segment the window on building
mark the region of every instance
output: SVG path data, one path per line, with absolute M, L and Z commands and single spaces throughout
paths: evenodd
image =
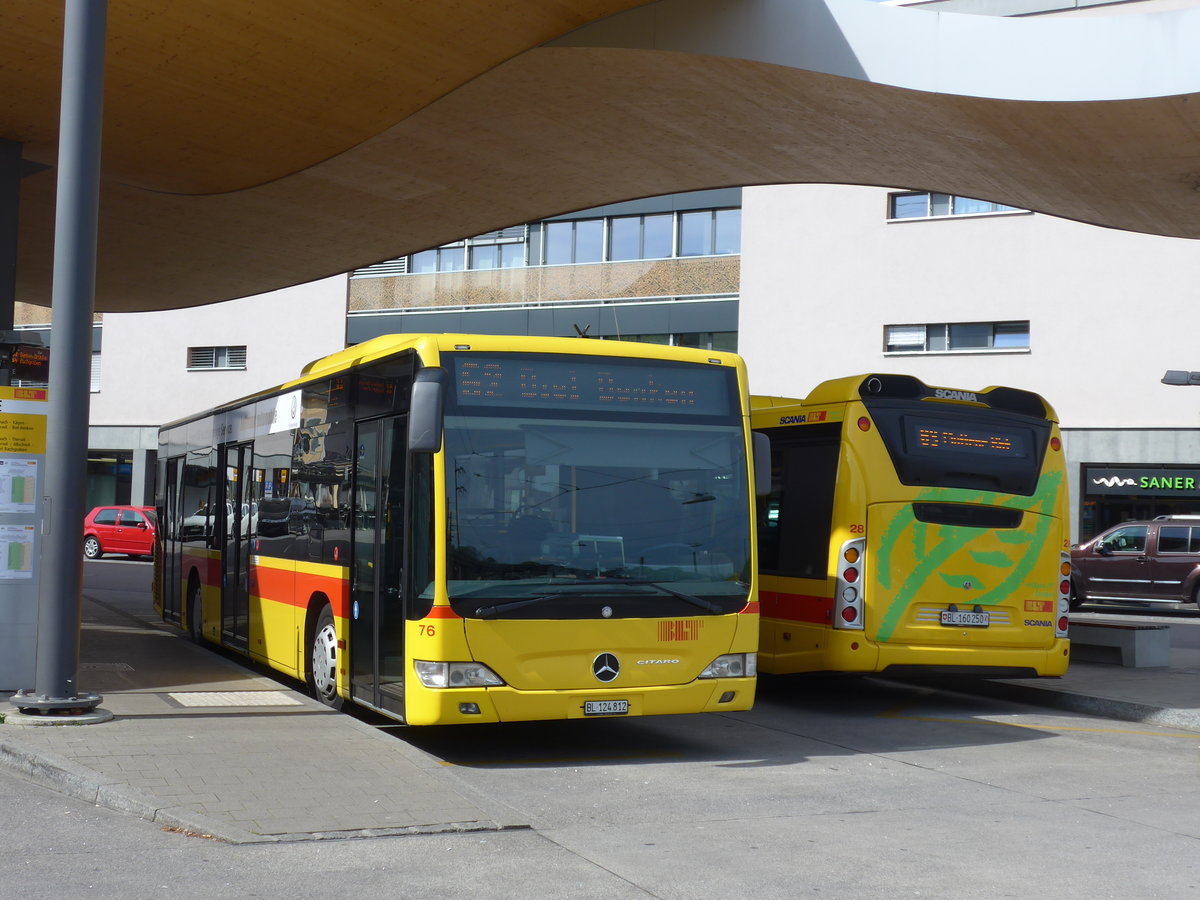
M 526 265 L 526 243 L 523 238 L 520 242 L 516 242 L 497 245 L 498 255 L 498 268 L 506 268 L 522 267 Z
M 436 248 L 434 249 L 426 250 L 412 255 L 408 271 L 413 274 L 427 274 L 437 272 L 437 266 L 438 252 Z
M 189 370 L 221 370 L 246 369 L 246 345 L 240 346 L 222 346 L 192 347 L 188 348 L 188 362 L 187 366 Z
M 545 247 L 544 260 L 546 265 L 567 265 L 602 261 L 604 245 L 604 219 L 547 222 L 545 228 Z
M 733 254 L 741 253 L 741 208 L 725 208 L 583 219 L 555 220 L 507 228 L 359 269 L 350 274 L 355 278 L 521 267 L 527 265 L 568 265 L 614 261 Z
M 438 248 L 438 261 L 437 265 L 438 271 L 447 272 L 463 271 L 465 267 L 466 251 L 465 245 L 460 243 L 455 245 Z
M 722 209 L 684 212 L 679 215 L 679 257 L 690 256 L 740 253 L 741 209 Z
M 981 215 L 1012 212 L 1028 212 L 1025 210 L 998 203 L 942 193 L 930 192 L 897 192 L 888 195 L 888 218 L 894 219 L 930 218 L 960 215 Z
M 469 268 L 473 270 L 498 268 L 499 248 L 496 244 L 473 246 L 469 248 Z
M 606 339 L 713 350 L 735 352 L 737 348 L 737 332 L 697 332 L 689 333 L 626 334 L 618 336 L 608 336 Z
M 604 220 L 603 219 L 575 221 L 574 250 L 574 263 L 588 263 L 599 262 L 603 260 L 604 239 Z
M 461 271 L 465 269 L 466 249 L 464 242 L 460 241 L 451 244 L 417 253 L 412 255 L 408 270 L 411 274 L 428 274 L 438 272 Z
M 607 260 L 612 261 L 622 261 L 644 259 L 661 259 L 672 258 L 673 252 L 674 214 L 658 214 L 615 217 L 609 220 L 609 250 Z
M 972 352 L 1002 350 L 1027 350 L 1030 346 L 1029 321 L 1006 321 L 1000 322 L 947 323 L 887 325 L 884 330 L 884 351 L 891 353 L 913 352 Z

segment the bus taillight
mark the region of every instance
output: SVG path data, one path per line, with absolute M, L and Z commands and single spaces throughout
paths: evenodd
M 1060 572 L 1062 576 L 1058 588 L 1057 616 L 1055 624 L 1055 637 L 1064 638 L 1068 635 L 1069 621 L 1068 613 L 1070 606 L 1070 594 L 1071 586 L 1070 581 L 1071 563 L 1070 554 L 1066 552 L 1060 552 Z
M 862 567 L 865 548 L 865 539 L 861 538 L 845 542 L 842 546 L 837 565 L 837 586 L 834 598 L 835 612 L 833 623 L 835 628 L 860 630 L 864 628 L 862 591 L 858 583 L 863 571 Z

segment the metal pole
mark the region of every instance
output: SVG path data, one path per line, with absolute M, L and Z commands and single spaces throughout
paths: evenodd
M 0 332 L 13 329 L 14 317 L 18 226 L 20 185 L 22 173 L 21 144 L 0 139 Z
M 68 712 L 93 710 L 102 699 L 96 694 L 80 692 L 76 685 L 82 612 L 82 524 L 86 511 L 86 466 L 90 395 L 91 339 L 95 281 L 105 39 L 107 0 L 66 0 L 51 321 L 53 345 L 50 372 L 50 400 L 47 427 L 47 453 L 35 684 L 33 692 L 22 691 L 11 701 L 22 709 Z
M 0 139 L 0 335 L 12 330 L 15 319 L 15 295 L 18 225 L 21 172 L 21 144 Z M 7 386 L 11 383 L 11 347 L 0 345 L 0 384 Z

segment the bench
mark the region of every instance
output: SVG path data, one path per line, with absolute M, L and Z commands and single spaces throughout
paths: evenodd
M 1111 662 L 1113 655 L 1119 655 L 1120 664 L 1127 667 L 1165 667 L 1169 665 L 1170 631 L 1169 625 L 1087 622 L 1071 622 L 1069 630 L 1069 637 L 1072 643 L 1072 658 L 1082 661 Z M 1104 652 L 1115 648 L 1116 654 Z

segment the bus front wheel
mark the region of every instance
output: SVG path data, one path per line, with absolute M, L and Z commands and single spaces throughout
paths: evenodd
M 341 709 L 344 700 L 337 693 L 336 678 L 338 659 L 337 638 L 331 606 L 327 602 L 318 616 L 310 645 L 308 678 L 309 688 L 313 696 L 323 704 L 334 709 Z

